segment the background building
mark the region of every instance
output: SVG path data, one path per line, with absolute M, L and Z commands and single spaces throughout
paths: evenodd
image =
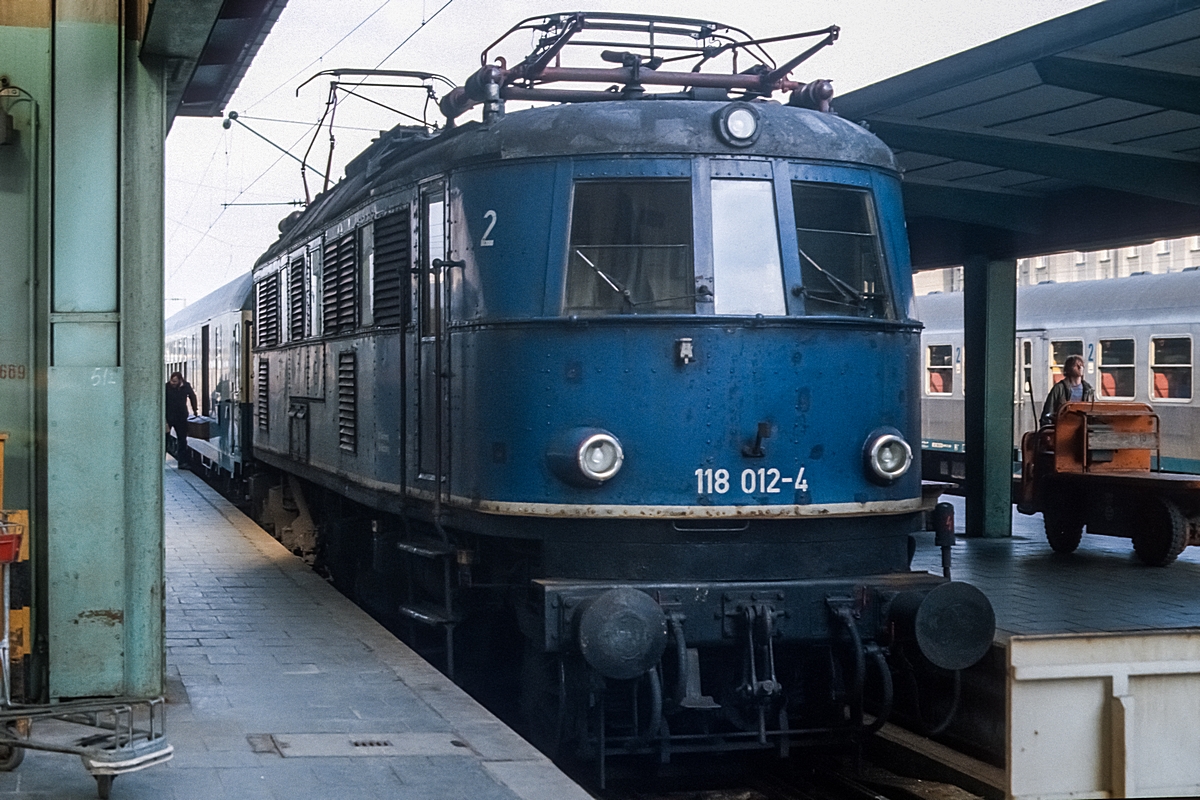
M 1075 251 L 1018 259 L 1015 278 L 1017 286 L 1026 286 L 1049 282 L 1056 283 L 1127 277 L 1143 274 L 1156 274 L 1200 268 L 1200 236 L 1191 236 L 1120 248 L 1085 252 Z M 963 267 L 958 266 L 916 273 L 914 277 L 914 288 L 917 295 L 939 292 L 957 292 L 963 289 Z

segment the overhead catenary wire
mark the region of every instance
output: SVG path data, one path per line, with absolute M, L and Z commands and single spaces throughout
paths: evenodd
M 200 238 L 188 253 L 170 272 L 167 277 L 169 281 L 182 269 L 204 240 L 208 238 L 212 229 L 222 217 L 227 209 L 223 207 L 202 234 Z M 230 203 L 235 201 L 243 195 L 268 173 L 281 161 L 286 157 L 286 153 L 280 155 L 257 176 L 238 192 Z M 307 129 L 287 150 L 289 151 L 303 141 L 309 135 Z
M 192 194 L 184 211 L 183 216 L 185 218 L 189 215 L 200 192 L 200 188 L 208 174 L 221 148 L 222 141 L 220 138 L 214 147 L 209 160 L 196 185 L 196 189 Z M 179 230 L 180 225 L 177 221 L 176 226 L 168 237 L 167 242 L 167 247 L 173 242 Z
M 331 170 L 333 149 L 335 145 L 333 118 L 336 113 L 338 84 L 335 80 L 331 85 L 325 109 L 317 125 L 317 133 L 328 118 L 329 122 L 330 148 L 328 159 L 327 173 Z M 423 21 L 381 60 L 372 69 L 378 69 L 390 58 L 394 55 L 430 22 L 455 1 L 448 0 L 432 15 Z M 318 134 L 315 133 L 302 162 L 301 174 L 305 192 L 306 201 L 311 201 L 306 178 L 306 166 L 309 154 Z M 352 87 L 342 90 L 350 93 L 367 83 L 369 77 L 365 77 Z M 329 178 L 325 176 L 325 188 L 328 188 Z M 355 93 L 355 97 L 363 97 Z M 403 115 L 415 119 L 411 115 Z
M 239 115 L 239 119 L 295 125 L 302 125 L 306 127 L 310 127 L 314 124 L 310 121 L 298 120 L 294 120 L 248 115 L 243 113 Z M 338 125 L 335 127 L 340 130 L 347 130 L 365 132 L 375 132 L 379 128 L 358 126 Z
M 389 4 L 392 0 L 385 0 L 317 58 L 311 61 L 279 85 L 247 106 L 245 110 L 250 110 L 275 93 L 292 82 L 296 77 L 318 63 Z M 327 103 L 325 112 L 319 122 L 311 126 L 289 147 L 282 153 L 255 178 L 238 192 L 229 203 L 233 203 L 267 174 L 281 161 L 290 154 L 290 150 L 307 138 L 311 129 L 315 127 L 318 133 L 325 122 L 332 107 L 336 105 L 336 98 Z M 455 0 L 446 0 L 434 13 L 424 20 L 374 66 L 376 70 L 398 52 L 424 28 L 452 4 Z M 168 280 L 174 277 L 187 263 L 223 216 L 230 204 L 224 204 L 221 210 L 214 218 L 188 253 L 168 274 Z M 333 131 L 332 120 L 330 134 L 332 141 Z M 353 88 L 366 82 L 366 78 Z M 216 155 L 216 150 L 213 151 L 212 160 Z M 302 179 L 305 173 L 302 165 Z M 205 179 L 202 174 L 201 183 Z
M 406 44 L 426 25 L 438 16 L 444 10 L 455 1 L 453 0 L 447 0 L 444 4 L 427 19 L 423 20 L 413 31 L 382 59 L 374 66 L 377 69 L 397 52 Z
M 393 0 L 383 0 L 383 2 L 372 11 L 336 42 L 319 56 L 308 63 L 274 88 L 248 105 L 246 109 L 251 109 L 291 83 L 297 77 L 302 74 L 321 61 L 348 38 L 357 31 L 385 7 L 390 4 Z

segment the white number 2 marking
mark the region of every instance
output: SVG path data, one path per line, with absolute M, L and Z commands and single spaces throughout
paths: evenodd
M 488 247 L 494 245 L 494 240 L 489 238 L 496 224 L 497 218 L 497 214 L 495 210 L 489 210 L 483 215 L 485 219 L 491 219 L 481 238 L 480 243 L 480 247 Z

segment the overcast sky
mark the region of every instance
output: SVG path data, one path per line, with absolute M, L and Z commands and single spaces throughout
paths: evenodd
M 302 81 L 322 69 L 375 67 L 438 72 L 461 84 L 479 65 L 480 51 L 522 18 L 570 9 L 524 0 L 290 0 L 228 105 L 260 134 L 302 157 L 326 103 L 328 78 L 319 78 L 295 95 Z M 996 0 L 980 3 L 957 0 L 813 0 L 803 3 L 755 0 L 721 4 L 710 0 L 659 0 L 655 3 L 596 0 L 585 5 L 588 10 L 650 13 L 711 19 L 741 28 L 757 38 L 840 25 L 841 39 L 796 69 L 795 80 L 832 79 L 838 94 L 850 91 L 1094 3 L 1090 0 Z M 176 118 L 167 142 L 166 233 L 166 291 L 168 315 L 250 269 L 258 256 L 278 237 L 277 222 L 294 209 L 283 205 L 230 205 L 226 203 L 281 203 L 304 199 L 299 165 L 238 124 L 225 131 L 220 118 Z M 339 102 L 332 176 L 341 176 L 344 164 L 383 131 L 405 120 L 394 113 L 352 97 Z M 424 97 L 413 90 L 371 89 L 370 97 L 419 117 Z M 322 129 L 308 162 L 322 172 L 329 154 L 328 129 Z M 778 62 L 799 51 L 792 43 L 771 49 Z M 321 179 L 309 171 L 309 184 L 316 193 Z

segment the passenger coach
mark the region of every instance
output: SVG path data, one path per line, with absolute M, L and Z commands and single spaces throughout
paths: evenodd
M 1050 387 L 1062 377 L 1062 366 L 1070 355 L 1080 355 L 1085 361 L 1084 379 L 1095 388 L 1098 401 L 1132 401 L 1150 403 L 1161 419 L 1162 451 L 1155 464 L 1170 472 L 1200 472 L 1200 408 L 1197 404 L 1194 366 L 1196 338 L 1200 330 L 1200 271 L 1189 270 L 1178 273 L 1022 287 L 1017 290 L 1014 416 L 1014 450 L 1018 448 L 1023 432 L 1034 430 Z M 916 314 L 925 325 L 921 343 L 925 371 L 922 394 L 925 478 L 962 480 L 964 400 L 962 294 L 929 294 L 916 299 Z

